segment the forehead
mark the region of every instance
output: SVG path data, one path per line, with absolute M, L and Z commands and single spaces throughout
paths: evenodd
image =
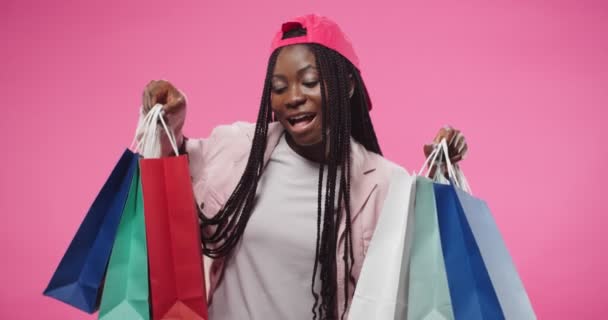
M 306 67 L 310 65 L 316 67 L 315 55 L 308 46 L 301 44 L 294 45 L 290 45 L 282 48 L 277 58 L 277 59 L 274 71 L 275 74 L 280 74 L 296 72 L 301 69 Z

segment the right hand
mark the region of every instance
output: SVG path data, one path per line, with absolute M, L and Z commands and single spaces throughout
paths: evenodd
M 163 105 L 163 110 L 168 114 L 174 114 L 184 109 L 186 105 L 186 99 L 182 92 L 180 91 L 168 81 L 164 80 L 153 80 L 148 83 L 144 89 L 142 98 L 143 112 L 145 116 L 152 108 L 155 105 L 159 103 Z

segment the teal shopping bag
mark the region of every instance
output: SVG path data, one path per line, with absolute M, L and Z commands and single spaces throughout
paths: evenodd
M 100 308 L 99 319 L 106 320 L 150 320 L 150 314 L 146 233 L 142 192 L 139 166 L 133 176 L 128 196 L 117 233 L 109 263 Z
M 433 185 L 432 181 L 423 177 L 417 177 L 415 199 L 413 241 L 410 262 L 409 286 L 408 299 L 409 305 L 407 319 L 412 320 L 450 320 L 454 319 L 443 255 Z

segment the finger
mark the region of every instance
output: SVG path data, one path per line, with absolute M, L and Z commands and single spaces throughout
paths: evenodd
M 428 158 L 434 149 L 435 148 L 433 144 L 427 144 L 425 145 L 424 145 L 423 149 L 425 156 L 426 157 Z
M 159 104 L 163 105 L 167 103 L 168 90 L 169 90 L 167 86 L 164 84 L 159 82 L 155 89 L 153 96 L 154 102 L 153 100 L 153 105 Z
M 433 139 L 433 143 L 435 144 L 439 143 L 440 140 L 443 135 L 443 130 L 445 129 L 441 128 L 440 128 L 438 132 L 436 134 Z
M 463 158 L 464 157 L 460 154 L 458 154 L 454 156 L 450 158 L 450 159 L 452 163 L 456 163 L 462 160 Z
M 463 149 L 461 153 L 460 152 L 462 159 L 466 158 L 468 151 L 468 146 L 466 143 L 465 146 L 464 145 Z
M 154 98 L 153 100 L 155 90 L 156 90 L 157 85 L 157 81 L 155 80 L 151 80 L 148 84 L 145 89 L 146 97 L 146 107 L 147 111 L 151 110 L 154 105 Z
M 462 136 L 460 131 L 458 130 L 453 130 L 452 129 L 451 134 L 448 140 L 448 144 L 451 146 L 455 146 L 455 142 L 459 139 L 460 136 Z
M 144 93 L 144 97 L 145 111 L 146 113 L 150 111 L 152 107 L 151 101 L 151 93 L 149 89 L 146 89 Z
M 460 136 L 458 139 L 455 143 L 454 147 L 455 151 L 455 155 L 459 155 L 463 158 L 466 151 L 466 149 L 465 151 L 467 144 L 464 135 L 460 134 Z
M 158 102 L 161 94 L 160 91 L 162 90 L 157 80 L 152 86 L 152 87 L 150 90 L 150 108 L 154 107 Z
M 439 144 L 443 139 L 448 139 L 449 135 L 450 135 L 451 129 L 451 128 L 447 126 L 442 128 L 441 128 L 435 137 L 433 141 L 435 144 Z
M 145 88 L 144 91 L 142 93 L 142 107 L 144 114 L 147 113 L 148 106 L 146 105 L 148 104 L 147 99 L 147 94 Z
M 457 147 L 458 149 L 458 153 L 462 153 L 467 144 L 465 139 L 462 135 L 458 142 Z
M 447 143 L 449 147 L 452 147 L 455 139 L 457 136 L 458 131 L 450 127 L 445 138 Z
M 166 103 L 164 107 L 164 110 L 168 112 L 175 112 L 180 109 L 185 105 L 185 99 L 183 95 L 176 90 L 175 91 L 168 95 Z
M 455 150 L 453 151 L 457 153 L 460 151 L 462 143 L 464 137 L 459 131 L 453 138 L 450 145 L 450 149 Z
M 450 160 L 454 163 L 458 162 L 464 159 L 465 159 L 467 151 L 469 150 L 467 148 L 465 144 L 465 146 L 461 152 L 456 153 L 452 156 L 451 156 Z

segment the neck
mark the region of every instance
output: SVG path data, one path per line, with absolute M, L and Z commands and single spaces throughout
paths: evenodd
M 314 162 L 321 163 L 325 162 L 325 158 L 323 148 L 323 144 L 322 140 L 317 143 L 303 146 L 296 143 L 289 134 L 286 134 L 286 140 L 291 149 L 295 151 L 299 155 L 309 160 Z

